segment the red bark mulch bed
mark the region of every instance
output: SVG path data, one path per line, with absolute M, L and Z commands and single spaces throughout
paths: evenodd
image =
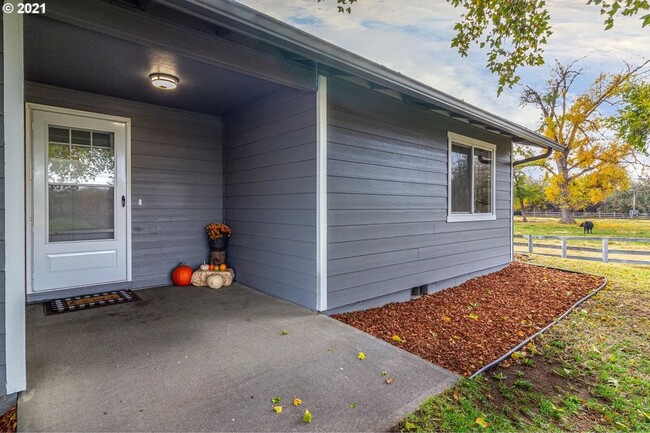
M 404 303 L 391 303 L 379 308 L 336 315 L 332 317 L 412 353 L 429 361 L 463 375 L 468 376 L 504 354 L 522 341 L 553 321 L 578 301 L 596 289 L 604 282 L 605 278 L 544 268 L 515 261 L 503 270 L 491 274 L 475 278 L 453 288 Z M 398 336 L 402 341 L 395 341 L 393 336 Z
M 17 430 L 16 407 L 14 406 L 1 417 L 0 418 L 0 432 L 5 433 L 15 433 Z

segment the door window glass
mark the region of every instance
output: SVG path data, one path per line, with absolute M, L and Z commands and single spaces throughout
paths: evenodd
M 48 159 L 47 163 L 49 226 L 48 242 L 60 242 L 114 239 L 115 173 L 115 153 L 113 132 L 92 131 L 54 126 L 48 126 Z

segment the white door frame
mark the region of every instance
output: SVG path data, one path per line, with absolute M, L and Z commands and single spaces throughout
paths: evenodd
M 25 206 L 27 219 L 26 242 L 26 294 L 33 294 L 32 277 L 33 234 L 32 232 L 33 222 L 32 196 L 33 192 L 32 178 L 33 114 L 34 110 L 51 112 L 55 113 L 124 123 L 126 127 L 126 147 L 125 151 L 126 177 L 126 248 L 127 270 L 127 282 L 132 282 L 132 241 L 131 218 L 131 118 L 110 115 L 32 103 L 25 103 L 25 135 L 26 139 L 25 154 L 25 183 L 26 187 Z M 50 293 L 56 293 L 53 289 Z

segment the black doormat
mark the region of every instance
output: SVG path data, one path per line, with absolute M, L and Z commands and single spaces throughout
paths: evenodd
M 119 304 L 142 300 L 139 296 L 130 290 L 118 290 L 88 295 L 50 300 L 44 303 L 44 307 L 46 316 L 69 312 L 85 310 L 93 308 Z

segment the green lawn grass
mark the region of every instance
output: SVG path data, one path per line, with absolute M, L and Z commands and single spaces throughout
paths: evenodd
M 511 360 L 512 365 L 475 378 L 462 380 L 454 389 L 426 401 L 418 411 L 404 419 L 399 427 L 401 431 L 497 432 L 532 431 L 625 431 L 650 432 L 650 268 L 541 257 L 533 257 L 535 263 L 605 275 L 609 278 L 609 285 L 545 334 L 534 341 L 523 359 Z
M 535 218 L 529 217 L 526 223 L 522 222 L 522 217 L 515 217 L 514 229 L 514 233 L 518 235 L 546 235 L 565 236 L 604 237 L 627 237 L 650 238 L 650 220 L 637 219 L 633 220 L 603 219 L 588 219 L 595 224 L 592 234 L 584 234 L 582 228 L 578 225 L 586 219 L 577 219 L 577 224 L 573 225 L 569 224 L 559 224 L 557 218 Z

